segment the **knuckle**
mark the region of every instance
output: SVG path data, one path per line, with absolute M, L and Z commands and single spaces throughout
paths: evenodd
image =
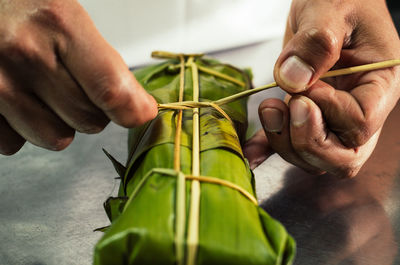
M 367 113 L 374 113 L 370 111 L 361 110 L 359 107 L 355 107 L 353 101 L 350 101 L 348 104 L 343 106 L 343 108 L 341 120 L 345 121 L 342 127 L 335 130 L 339 138 L 345 146 L 351 148 L 358 147 L 366 143 L 374 133 L 374 129 L 376 122 L 374 116 Z
M 368 122 L 362 121 L 358 121 L 356 127 L 350 130 L 345 131 L 345 132 L 340 134 L 339 137 L 346 147 L 353 148 L 358 147 L 363 145 L 371 138 L 372 134 L 372 132 L 370 128 L 367 123 Z
M 17 63 L 25 63 L 39 60 L 40 48 L 38 44 L 29 34 L 22 33 L 18 33 L 3 40 L 2 39 L 0 50 L 1 57 L 5 59 L 5 61 Z
M 337 38 L 331 30 L 327 29 L 317 29 L 313 28 L 305 32 L 304 37 L 304 41 L 307 46 L 312 50 L 313 54 L 327 58 L 334 59 L 338 59 L 340 55 L 338 51 L 339 51 L 339 43 Z
M 97 81 L 97 87 L 95 96 L 94 101 L 99 104 L 99 107 L 106 111 L 111 111 L 116 108 L 120 106 L 124 99 L 122 94 L 123 88 L 123 82 L 120 81 L 119 78 L 103 77 Z
M 50 28 L 57 31 L 65 31 L 68 27 L 68 12 L 66 9 L 69 5 L 65 5 L 64 1 L 58 1 L 54 0 L 52 1 L 48 1 L 46 5 L 43 5 L 39 8 L 36 11 L 32 16 L 32 20 L 40 25 Z
M 354 137 L 354 142 L 356 145 L 356 147 L 364 145 L 371 137 L 372 136 L 372 132 L 370 127 L 367 122 L 363 121 L 358 127 L 359 127 L 358 132 Z
M 138 102 L 137 98 L 144 96 L 142 93 L 135 93 L 129 85 L 131 84 L 125 75 L 121 74 L 117 75 L 112 75 L 98 79 L 97 84 L 97 88 L 92 99 L 95 104 L 102 110 L 115 122 L 122 126 L 131 128 L 141 125 L 155 117 L 157 114 L 157 109 L 145 98 L 143 98 L 143 102 Z M 122 115 L 126 113 L 125 108 L 132 110 L 133 115 Z

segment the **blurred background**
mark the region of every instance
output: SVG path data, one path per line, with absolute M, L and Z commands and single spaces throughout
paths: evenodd
M 137 66 L 149 62 L 150 54 L 153 50 L 164 50 L 182 52 L 213 52 L 256 43 L 282 36 L 291 0 L 220 0 L 216 1 L 210 0 L 171 0 L 167 1 L 151 0 L 142 1 L 122 0 L 115 1 L 103 0 L 79 0 L 86 9 L 103 35 L 122 55 L 129 66 Z
M 167 1 L 151 0 L 143 1 L 121 0 L 112 2 L 107 0 L 79 0 L 89 13 L 103 35 L 121 54 L 129 66 L 138 66 L 150 62 L 149 55 L 153 50 L 164 50 L 184 52 L 214 52 L 252 44 L 276 38 L 282 36 L 291 0 L 220 0 L 216 1 L 208 0 L 171 0 Z M 400 25 L 400 0 L 387 0 L 388 5 L 398 30 Z

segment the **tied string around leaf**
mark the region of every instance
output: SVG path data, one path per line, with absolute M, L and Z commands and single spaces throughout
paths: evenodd
M 195 265 L 197 256 L 199 237 L 200 193 L 200 182 L 221 185 L 237 191 L 250 200 L 253 204 L 258 205 L 257 199 L 250 193 L 241 187 L 229 181 L 212 177 L 204 176 L 200 176 L 200 123 L 199 108 L 194 105 L 185 106 L 183 102 L 185 82 L 185 71 L 186 67 L 191 69 L 193 85 L 193 103 L 201 107 L 212 107 L 225 117 L 228 121 L 233 122 L 221 107 L 212 102 L 199 102 L 199 72 L 204 72 L 218 77 L 242 86 L 246 85 L 241 81 L 229 76 L 204 67 L 200 67 L 196 64 L 195 59 L 202 56 L 201 54 L 188 55 L 159 52 L 154 52 L 152 57 L 163 58 L 170 58 L 179 59 L 180 75 L 178 107 L 172 107 L 164 108 L 159 105 L 159 109 L 170 109 L 177 110 L 176 123 L 176 130 L 174 144 L 174 170 L 170 172 L 168 169 L 154 169 L 149 176 L 154 173 L 161 173 L 165 175 L 177 177 L 175 236 L 175 248 L 177 260 L 177 264 Z M 189 110 L 192 109 L 192 170 L 191 175 L 186 175 L 181 172 L 180 159 L 183 110 Z M 186 252 L 186 263 L 185 260 L 185 244 L 186 204 L 186 180 L 192 180 L 191 186 L 190 207 L 187 236 L 186 243 L 187 247 Z
M 232 123 L 233 123 L 231 119 L 227 113 L 218 105 L 214 102 L 204 102 L 184 101 L 174 103 L 170 104 L 158 104 L 159 111 L 160 110 L 165 110 L 170 109 L 182 111 L 182 110 L 186 110 L 196 108 L 200 108 L 211 107 L 218 111 L 222 116 Z
M 187 244 L 187 254 L 186 265 L 194 265 L 196 260 L 198 248 L 199 236 L 200 202 L 200 180 L 194 179 L 191 184 L 190 210 L 189 214 Z M 199 108 L 196 107 L 192 109 L 193 114 L 192 119 L 193 128 L 192 131 L 192 175 L 196 177 L 200 176 L 200 125 Z M 197 65 L 194 61 L 195 57 L 191 56 L 187 61 L 191 68 L 193 84 L 193 102 L 199 102 L 199 78 Z
M 202 54 L 178 54 L 166 52 L 153 52 L 152 56 L 157 58 L 178 59 L 180 71 L 180 82 L 178 102 L 163 104 L 158 104 L 159 110 L 165 110 L 169 109 L 177 111 L 176 130 L 174 148 L 174 170 L 168 169 L 153 169 L 143 180 L 143 182 L 154 173 L 158 173 L 164 175 L 177 177 L 177 183 L 175 233 L 175 244 L 177 264 L 195 265 L 196 261 L 198 246 L 200 199 L 200 182 L 206 182 L 221 185 L 236 190 L 245 196 L 254 204 L 258 205 L 256 198 L 244 189 L 234 183 L 216 178 L 204 176 L 200 176 L 200 157 L 199 108 L 214 108 L 227 119 L 232 122 L 230 118 L 220 106 L 243 98 L 270 88 L 277 86 L 276 82 L 250 90 L 248 90 L 211 102 L 199 102 L 199 71 L 206 73 L 244 87 L 245 85 L 242 81 L 200 65 L 196 64 L 195 59 L 204 55 Z M 186 175 L 181 172 L 180 161 L 182 122 L 183 111 L 192 109 L 193 128 L 192 149 L 192 175 Z M 391 60 L 382 62 L 330 71 L 320 78 L 332 77 L 385 68 L 395 66 L 400 64 L 400 60 Z M 191 69 L 193 84 L 193 101 L 183 101 L 184 96 L 185 78 L 185 71 L 186 67 Z M 190 207 L 186 245 L 186 263 L 184 259 L 185 252 L 186 197 L 186 180 L 192 180 L 191 186 Z M 141 185 L 137 187 L 139 189 Z
M 126 203 L 124 210 L 128 206 L 151 176 L 155 174 L 159 174 L 164 176 L 177 177 L 176 213 L 175 230 L 175 248 L 177 260 L 177 264 L 184 264 L 184 245 L 185 219 L 185 193 L 186 189 L 185 180 L 195 180 L 201 182 L 225 186 L 237 191 L 247 198 L 256 206 L 258 206 L 257 199 L 251 194 L 240 186 L 225 180 L 217 178 L 205 176 L 199 176 L 185 175 L 181 172 L 173 169 L 163 168 L 152 168 L 142 179 L 138 184 Z M 195 264 L 195 260 L 189 262 L 188 259 L 186 264 Z M 100 228 L 95 230 L 100 231 L 100 230 L 109 227 Z

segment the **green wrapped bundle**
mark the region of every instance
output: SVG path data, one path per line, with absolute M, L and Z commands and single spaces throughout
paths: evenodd
M 94 265 L 139 264 L 217 265 L 226 264 L 266 265 L 291 264 L 294 258 L 295 244 L 282 225 L 271 217 L 257 205 L 253 176 L 241 149 L 241 145 L 247 125 L 246 99 L 223 104 L 213 104 L 217 100 L 239 93 L 251 88 L 249 73 L 211 59 L 206 59 L 199 55 L 188 55 L 159 52 L 154 56 L 169 59 L 163 63 L 142 68 L 134 72 L 137 79 L 149 93 L 153 95 L 159 103 L 160 112 L 154 120 L 139 128 L 131 129 L 129 133 L 129 156 L 126 168 L 110 157 L 121 178 L 119 197 L 109 198 L 105 204 L 105 209 L 112 223 L 101 240 L 95 246 Z

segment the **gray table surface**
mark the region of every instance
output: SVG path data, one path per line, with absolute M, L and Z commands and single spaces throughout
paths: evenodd
M 10 157 L 0 157 L 0 265 L 34 265 L 91 264 L 94 245 L 101 236 L 95 229 L 109 224 L 101 204 L 110 196 L 116 194 L 119 182 L 111 165 L 101 151 L 102 146 L 122 162 L 126 159 L 127 131 L 111 123 L 102 133 L 92 136 L 78 134 L 72 145 L 64 151 L 57 153 L 43 150 L 27 143 L 17 155 Z M 388 121 L 376 150 L 357 178 L 350 180 L 339 180 L 331 176 L 311 176 L 287 163 L 275 154 L 256 169 L 257 194 L 263 208 L 283 223 L 298 242 L 298 253 L 295 264 L 346 264 L 379 265 L 400 264 L 400 257 L 398 252 L 400 235 L 400 177 L 400 138 L 397 124 L 400 118 L 400 108 L 397 108 Z M 241 66 L 252 66 L 255 77 L 254 84 L 259 85 L 272 81 L 272 69 L 274 61 L 280 50 L 280 39 L 215 54 L 220 59 Z M 259 102 L 267 96 L 283 96 L 279 90 L 251 97 L 249 104 L 250 122 L 252 131 L 259 127 L 256 111 Z

